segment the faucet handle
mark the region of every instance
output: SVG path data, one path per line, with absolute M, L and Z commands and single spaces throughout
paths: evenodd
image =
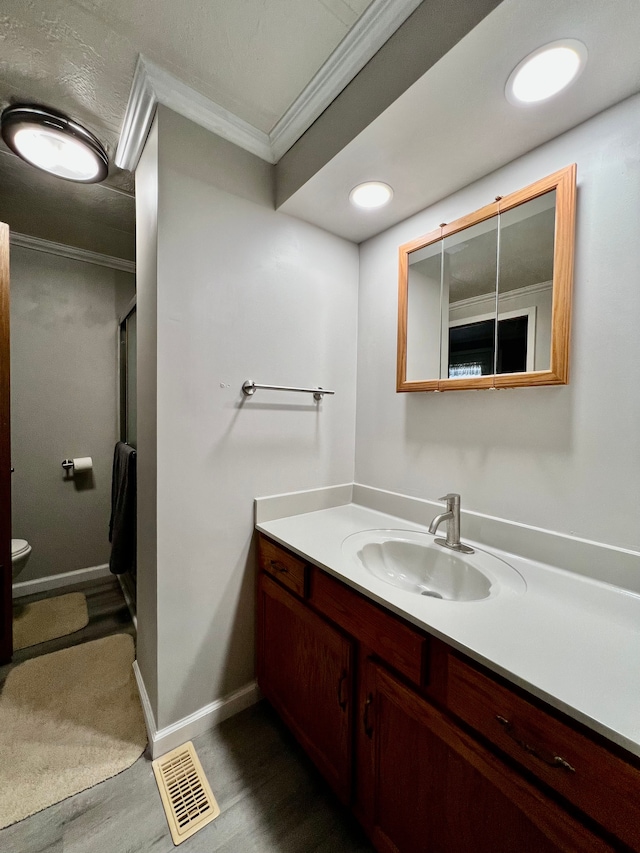
M 456 502 L 460 503 L 460 494 L 456 493 L 449 493 L 444 496 L 437 499 L 441 501 L 445 501 L 449 507 L 454 505 Z

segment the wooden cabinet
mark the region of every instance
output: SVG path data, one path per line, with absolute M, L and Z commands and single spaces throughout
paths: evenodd
M 310 581 L 310 603 L 315 609 L 352 636 L 410 681 L 418 686 L 427 684 L 429 679 L 428 662 L 429 642 L 425 635 L 328 575 L 315 570 Z
M 258 682 L 262 691 L 282 717 L 344 803 L 348 803 L 351 795 L 351 718 L 351 705 L 353 674 L 353 643 L 264 573 L 260 578 L 258 590 Z
M 258 681 L 262 690 L 343 801 L 350 804 L 380 853 L 563 853 L 618 851 L 640 853 L 640 763 L 538 702 L 530 701 L 441 642 L 262 536 L 259 546 L 258 613 Z
M 562 809 L 454 724 L 440 711 L 377 664 L 367 661 L 365 665 L 360 768 L 362 783 L 370 793 L 370 814 L 367 822 L 372 841 L 378 850 L 392 853 L 522 853 L 529 850 L 538 853 L 568 853 L 612 850 L 608 845 L 588 833 Z
M 560 795 L 591 816 L 633 849 L 640 849 L 640 771 L 602 744 L 528 700 L 453 654 L 449 661 L 447 706 L 451 711 Z
M 300 597 L 304 596 L 306 587 L 307 571 L 305 562 L 295 555 L 291 554 L 269 540 L 263 537 L 260 542 L 259 555 L 259 565 L 261 569 L 269 574 Z

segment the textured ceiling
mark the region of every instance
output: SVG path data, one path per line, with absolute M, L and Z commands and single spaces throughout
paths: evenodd
M 283 204 L 280 209 L 359 243 L 640 90 L 640 54 L 636 45 L 640 21 L 639 0 L 562 0 L 505 0 Z M 187 84 L 261 130 L 270 131 L 372 0 L 165 0 L 2 0 L 0 7 L 0 106 L 15 100 L 40 101 L 67 112 L 96 133 L 114 156 L 139 52 Z M 118 246 L 118 232 L 129 229 L 129 247 L 133 245 L 132 201 L 104 187 L 75 187 L 65 182 L 51 182 L 0 150 L 0 211 L 20 202 L 20 222 L 29 224 L 25 210 L 30 207 L 42 237 L 46 210 L 57 219 L 47 227 L 63 232 L 64 217 L 76 222 L 66 241 L 89 249 L 100 221 Z M 502 91 L 509 72 L 527 52 L 549 41 L 570 35 L 586 43 L 590 59 L 579 81 L 564 95 L 531 109 L 519 110 L 508 104 Z M 363 215 L 348 204 L 348 192 L 357 182 L 374 178 L 388 181 L 396 191 L 389 207 Z M 132 175 L 112 168 L 107 184 L 132 193 Z M 111 210 L 118 207 L 118 225 L 114 228 Z M 398 75 L 398 67 L 387 67 L 388 76 Z M 325 112 L 331 133 L 331 107 Z
M 0 221 L 8 222 L 12 231 L 128 260 L 135 259 L 135 201 L 132 195 L 113 190 L 99 184 L 83 185 L 62 181 L 30 166 L 11 154 L 0 152 Z
M 142 53 L 188 85 L 261 130 L 269 131 L 347 33 L 371 0 L 155 0 L 4 0 L 0 7 L 0 107 L 15 101 L 37 102 L 60 109 L 87 126 L 101 139 L 112 159 L 116 149 L 138 54 Z M 93 220 L 100 215 L 100 207 L 111 208 L 113 201 L 106 201 L 109 190 L 83 187 L 85 206 L 75 210 L 80 194 L 59 181 L 57 190 L 33 170 L 17 179 L 32 193 L 39 192 L 46 205 L 57 204 L 66 199 L 70 214 L 93 206 Z M 111 167 L 108 184 L 132 192 L 133 176 Z M 0 192 L 10 191 L 5 182 L 16 160 L 0 162 Z

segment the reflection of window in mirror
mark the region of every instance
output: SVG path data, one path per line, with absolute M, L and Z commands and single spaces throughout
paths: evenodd
M 514 373 L 534 370 L 536 313 L 535 306 L 527 309 L 500 313 L 496 343 L 495 315 L 484 315 L 470 319 L 449 321 L 449 353 L 448 378 L 470 377 L 498 373 Z M 494 371 L 494 355 L 497 351 L 496 368 Z

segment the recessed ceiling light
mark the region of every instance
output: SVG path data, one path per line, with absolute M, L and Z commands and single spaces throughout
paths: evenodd
M 387 184 L 382 182 L 372 181 L 360 184 L 351 190 L 349 197 L 350 202 L 357 207 L 364 209 L 374 209 L 382 206 L 388 203 L 393 196 L 393 189 Z
M 510 75 L 506 85 L 505 94 L 510 103 L 517 105 L 535 103 L 553 97 L 576 79 L 584 67 L 587 57 L 587 49 L 583 43 L 574 39 L 562 39 L 548 44 L 535 50 L 519 63 Z
M 3 140 L 14 153 L 33 166 L 67 180 L 78 182 L 91 183 L 102 181 L 108 174 L 108 157 L 99 140 L 85 128 L 61 113 L 43 107 L 30 105 L 14 105 L 6 108 L 1 114 L 1 130 Z

